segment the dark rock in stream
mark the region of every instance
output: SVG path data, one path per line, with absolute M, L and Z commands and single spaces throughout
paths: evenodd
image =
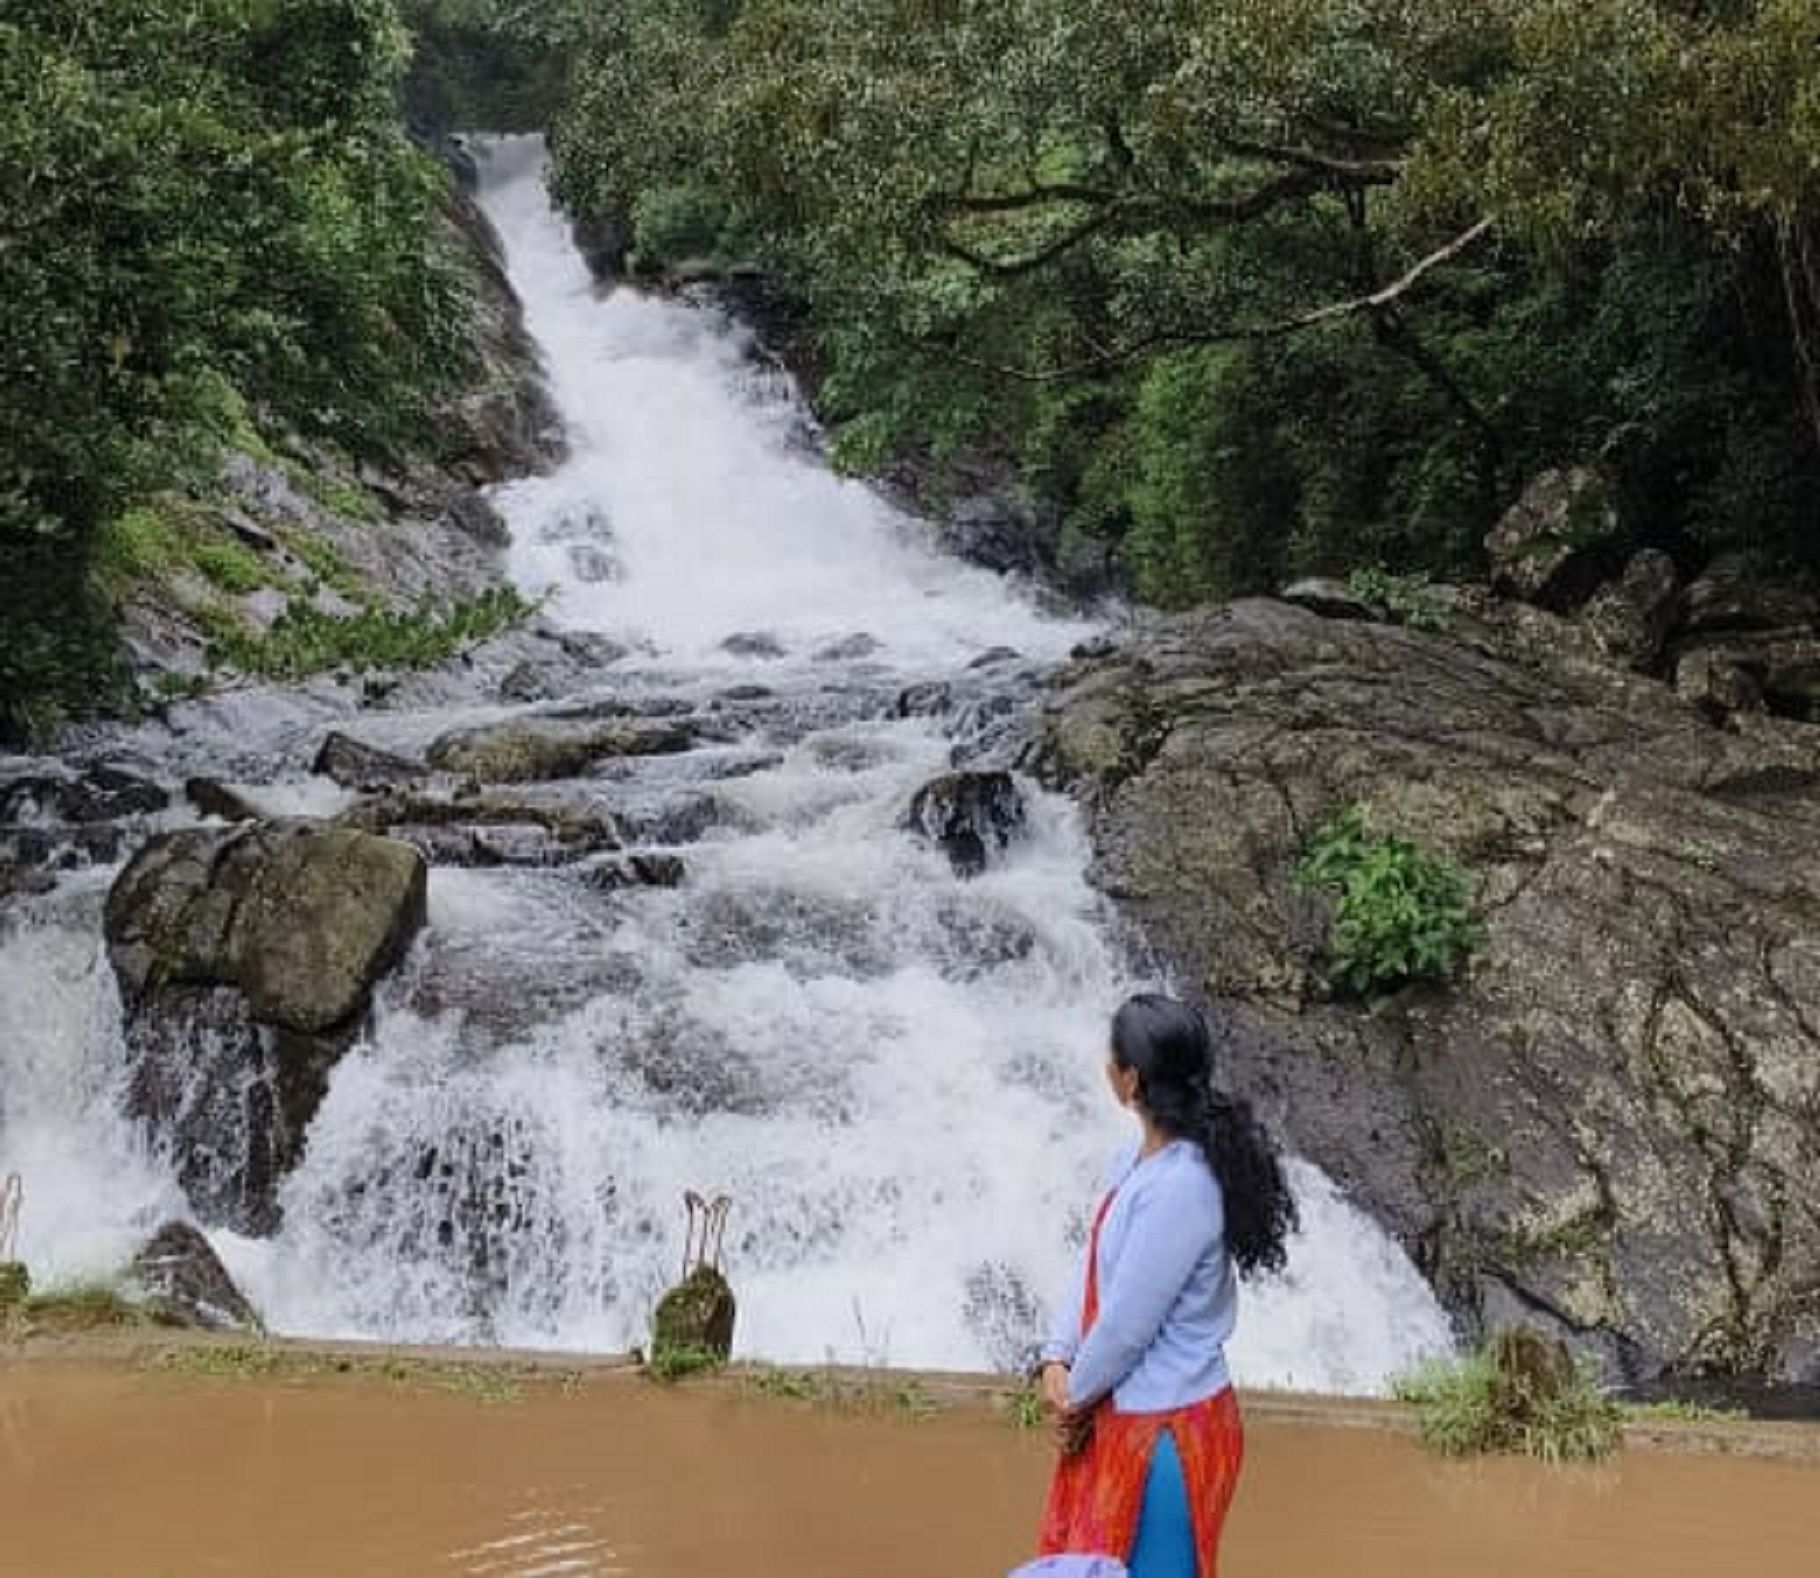
M 1713 1373 L 1803 1382 L 1820 1363 L 1820 930 L 1820 730 L 1757 718 L 1719 729 L 1666 686 L 1586 655 L 1551 614 L 1461 614 L 1452 635 L 1321 618 L 1280 603 L 1254 601 L 1138 626 L 1121 648 L 1064 673 L 1030 763 L 1086 805 L 1096 851 L 1093 875 L 1185 983 L 1210 998 L 1222 1031 L 1225 1075 L 1304 1154 L 1397 1236 L 1455 1313 L 1473 1328 L 1522 1319 L 1568 1339 L 1622 1379 Z M 1322 989 L 1327 921 L 1292 876 L 1314 830 L 1354 803 L 1375 830 L 1412 839 L 1468 872 L 1487 937 L 1463 976 L 1449 986 L 1413 986 L 1361 1006 Z
M 265 1329 L 256 1311 L 233 1282 L 207 1239 L 191 1224 L 167 1221 L 135 1255 L 126 1274 L 131 1286 L 152 1305 L 161 1319 L 177 1325 L 207 1330 L 228 1330 L 257 1333 Z
M 681 857 L 665 854 L 633 854 L 592 866 L 586 873 L 585 880 L 591 886 L 602 891 L 611 892 L 636 887 L 674 888 L 682 883 L 686 875 L 686 867 Z
M 787 649 L 775 636 L 762 632 L 743 632 L 734 634 L 721 643 L 722 649 L 731 655 L 752 659 L 767 660 L 777 660 L 787 656 Z
M 340 732 L 331 732 L 324 740 L 312 764 L 311 771 L 326 776 L 345 788 L 366 792 L 385 785 L 409 784 L 425 776 L 428 770 L 426 766 L 366 744 Z
M 880 644 L 876 638 L 868 634 L 859 633 L 825 644 L 814 651 L 814 661 L 832 663 L 860 661 L 872 656 L 880 650 Z
M 941 716 L 952 709 L 954 702 L 954 687 L 949 681 L 924 681 L 908 687 L 899 693 L 893 704 L 893 716 L 900 718 Z
M 276 1231 L 278 1184 L 301 1154 L 304 1133 L 326 1089 L 328 1075 L 357 1032 L 376 982 L 395 964 L 425 920 L 425 864 L 414 848 L 348 828 L 295 822 L 181 831 L 154 838 L 137 853 L 112 886 L 106 906 L 105 935 L 125 1007 L 131 1070 L 126 1106 L 171 1153 L 180 1182 L 202 1220 L 254 1234 Z
M 1026 812 L 1022 795 L 1008 771 L 954 773 L 938 778 L 917 791 L 904 821 L 905 828 L 942 847 L 958 875 L 971 878 L 984 871 L 993 852 L 1006 849 L 1025 824 Z
M 169 792 L 151 780 L 116 767 L 100 765 L 77 771 L 36 771 L 0 782 L 0 823 L 55 822 L 86 824 L 115 821 L 160 812 L 169 805 Z
M 215 779 L 193 776 L 184 783 L 185 798 L 202 816 L 215 817 L 228 822 L 239 822 L 257 820 L 261 814 L 253 804 L 237 791 Z

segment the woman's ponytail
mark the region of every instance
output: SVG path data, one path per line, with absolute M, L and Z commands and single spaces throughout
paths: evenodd
M 1201 1148 L 1223 1194 L 1227 1248 L 1241 1274 L 1280 1271 L 1286 1263 L 1287 1241 L 1300 1217 L 1274 1144 L 1248 1102 L 1219 1090 L 1212 1082 L 1212 1037 L 1204 1017 L 1186 1004 L 1155 993 L 1131 998 L 1115 1015 L 1112 1034 L 1114 1060 L 1122 1067 L 1138 1071 L 1140 1100 L 1155 1125 L 1170 1136 L 1194 1141 Z

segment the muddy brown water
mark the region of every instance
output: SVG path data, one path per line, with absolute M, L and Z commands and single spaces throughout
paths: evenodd
M 919 1418 L 837 1411 L 722 1389 L 663 1390 L 629 1377 L 528 1385 L 507 1401 L 369 1378 L 260 1381 L 58 1366 L 0 1367 L 0 1574 L 145 1575 L 585 1574 L 680 1578 L 999 1578 L 1025 1554 L 1049 1464 L 1042 1438 L 974 1411 Z M 1439 1462 L 1392 1433 L 1257 1420 L 1222 1570 L 1226 1578 L 1589 1578 L 1747 1573 L 1754 1578 L 1810 1578 L 1820 1567 L 1820 1465 L 1642 1451 L 1600 1468 L 1548 1470 L 1518 1461 Z

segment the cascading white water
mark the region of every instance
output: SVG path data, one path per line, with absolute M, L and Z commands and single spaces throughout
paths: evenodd
M 733 1196 L 727 1263 L 740 1297 L 739 1349 L 764 1357 L 973 1368 L 1007 1362 L 1030 1331 L 1037 1301 L 1062 1283 L 1101 1165 L 1122 1131 L 1100 1077 L 1106 1016 L 1133 982 L 1085 872 L 1088 850 L 1073 808 L 1030 787 L 1030 828 L 1005 857 L 968 883 L 898 826 L 915 787 L 950 766 L 953 725 L 891 706 L 907 685 L 963 676 L 982 655 L 1010 646 L 1028 667 L 1051 664 L 1084 634 L 992 575 L 940 557 L 914 521 L 825 469 L 788 381 L 752 361 L 740 330 L 714 312 L 621 289 L 602 298 L 544 195 L 539 144 L 515 138 L 489 150 L 483 192 L 571 433 L 571 458 L 554 474 L 497 491 L 513 532 L 512 573 L 565 624 L 632 644 L 632 655 L 600 672 L 598 697 L 689 706 L 728 720 L 725 746 L 625 766 L 582 792 L 687 847 L 681 887 L 602 893 L 563 871 L 434 871 L 428 936 L 380 1001 L 371 1035 L 337 1068 L 272 1240 L 215 1239 L 278 1330 L 603 1349 L 635 1345 L 680 1256 L 684 1188 Z M 101 1244 L 170 1205 L 174 1189 L 149 1162 L 104 1171 L 46 1165 L 61 1146 L 132 1148 L 110 1117 L 119 1020 L 90 931 L 65 918 L 21 926 L 0 952 L 0 1172 L 24 1162 L 34 1174 L 26 1253 L 48 1264 L 53 1242 Z M 1362 1391 L 1447 1340 L 1446 1321 L 1405 1257 L 1310 1168 L 1296 1169 L 1306 1221 L 1286 1276 L 1252 1290 L 1233 1359 L 1243 1380 Z M 26 983 L 47 973 L 72 982 L 67 1001 L 27 1000 Z M 689 835 L 664 813 L 682 804 L 708 809 Z M 394 741 L 435 725 L 402 717 L 385 725 Z

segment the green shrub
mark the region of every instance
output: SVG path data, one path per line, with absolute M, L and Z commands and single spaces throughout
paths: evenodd
M 211 649 L 215 659 L 249 674 L 288 680 L 344 666 L 363 669 L 428 667 L 526 617 L 533 607 L 512 588 L 496 588 L 440 609 L 427 602 L 414 611 L 368 610 L 344 617 L 323 613 L 308 602 L 294 597 L 265 633 L 255 634 L 219 622 Z
M 1394 1396 L 1418 1409 L 1422 1439 L 1432 1450 L 1451 1456 L 1513 1452 L 1552 1462 L 1593 1460 L 1607 1456 L 1622 1443 L 1623 1410 L 1601 1390 L 1594 1371 L 1530 1332 L 1503 1332 L 1476 1351 L 1458 1358 L 1433 1360 L 1392 1383 Z
M 1380 565 L 1357 568 L 1347 577 L 1346 586 L 1352 596 L 1369 605 L 1385 620 L 1414 630 L 1435 632 L 1447 630 L 1450 622 L 1446 607 L 1435 595 L 1426 576 L 1394 574 Z
M 1363 808 L 1354 804 L 1320 827 L 1293 871 L 1297 889 L 1327 893 L 1335 903 L 1327 951 L 1335 985 L 1348 994 L 1362 997 L 1415 980 L 1447 980 L 1483 941 L 1483 932 L 1472 912 L 1469 880 L 1464 872 L 1407 841 L 1368 831 Z
M 657 187 L 640 193 L 632 205 L 634 247 L 642 263 L 660 265 L 674 263 L 690 258 L 710 258 L 719 254 L 728 221 L 728 208 L 717 195 L 701 187 L 687 184 Z

